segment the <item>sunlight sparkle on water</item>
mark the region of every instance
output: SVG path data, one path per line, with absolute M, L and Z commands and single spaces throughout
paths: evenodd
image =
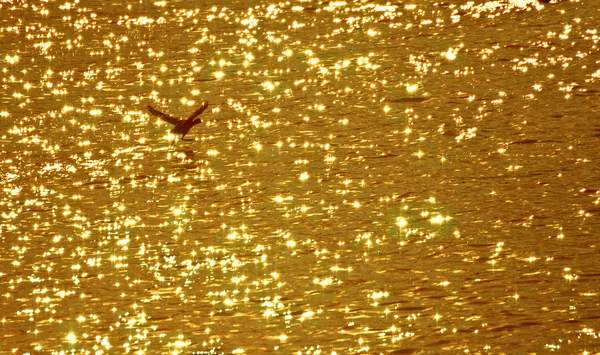
M 405 228 L 408 224 L 408 223 L 405 218 L 399 217 L 397 218 L 396 219 L 396 224 L 401 228 Z
M 439 352 L 450 343 L 462 352 L 531 353 L 558 350 L 568 354 L 600 352 L 600 335 L 588 325 L 595 315 L 598 281 L 594 278 L 600 196 L 597 185 L 598 15 L 592 1 L 527 0 L 399 3 L 349 1 L 249 4 L 228 1 L 204 7 L 187 0 L 127 2 L 117 7 L 94 1 L 0 3 L 0 37 L 4 40 L 0 71 L 3 93 L 0 105 L 0 238 L 5 270 L 1 271 L 3 346 L 15 353 L 107 353 L 113 349 L 134 354 L 235 353 L 329 354 L 411 352 Z M 210 104 L 184 138 L 170 116 L 154 117 L 148 104 L 184 119 L 204 101 Z

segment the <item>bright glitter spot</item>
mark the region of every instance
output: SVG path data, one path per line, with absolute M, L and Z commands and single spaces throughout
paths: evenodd
M 449 220 L 451 218 L 447 216 L 445 217 L 441 215 L 437 215 L 437 216 L 431 218 L 430 221 L 433 224 L 441 224 L 444 222 Z
M 186 342 L 182 340 L 179 340 L 175 341 L 173 345 L 177 348 L 181 348 L 186 346 Z
M 262 83 L 263 88 L 264 88 L 269 91 L 271 91 L 275 89 L 276 84 L 273 83 L 269 81 Z
M 388 297 L 390 293 L 381 291 L 379 292 L 375 292 L 369 296 L 373 299 L 379 299 L 383 297 Z
M 279 337 L 280 342 L 281 341 L 283 341 L 287 340 L 287 335 L 283 334 L 282 333 Z
M 307 172 L 303 172 L 302 174 L 301 172 L 299 179 L 302 181 L 304 181 L 308 179 L 309 178 L 309 174 Z
M 75 344 L 77 341 L 77 339 L 75 335 L 76 334 L 70 333 L 67 336 L 67 341 L 72 344 Z
M 406 219 L 402 218 L 403 217 L 400 217 L 396 218 L 396 226 L 397 224 L 400 228 L 404 228 L 406 227 L 408 223 L 407 223 Z
M 457 58 L 458 50 L 458 49 L 453 48 L 449 48 L 447 51 L 442 53 L 442 56 L 448 60 L 451 61 L 455 60 Z
M 314 316 L 315 312 L 311 311 L 306 311 L 305 313 L 304 311 L 301 317 L 302 318 L 308 318 Z
M 406 84 L 405 86 L 408 93 L 411 94 L 418 90 L 419 86 L 418 84 Z
M 224 73 L 220 71 L 218 71 L 213 73 L 213 76 L 218 80 L 224 77 Z
M 19 61 L 19 57 L 18 55 L 12 56 L 7 55 L 6 54 L 5 59 L 9 64 L 14 64 Z

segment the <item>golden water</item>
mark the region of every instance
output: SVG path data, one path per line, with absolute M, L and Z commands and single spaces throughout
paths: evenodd
M 0 354 L 285 354 L 548 353 L 600 353 L 600 221 L 600 9 L 593 0 L 538 2 L 534 0 L 373 2 L 369 1 L 307 1 L 268 3 L 241 0 L 203 4 L 193 1 L 0 1 L 0 213 Z M 205 100 L 211 104 L 184 141 L 172 141 L 168 126 L 147 114 L 147 105 L 184 118 Z

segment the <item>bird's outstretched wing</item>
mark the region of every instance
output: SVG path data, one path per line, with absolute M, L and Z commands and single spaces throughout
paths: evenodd
M 157 110 L 152 107 L 152 106 L 148 105 L 147 108 L 150 114 L 151 114 L 171 124 L 176 125 L 182 121 L 178 118 L 172 116 Z
M 208 102 L 203 102 L 202 106 L 200 107 L 190 115 L 187 119 L 187 121 L 191 121 L 192 120 L 199 115 L 207 108 L 208 108 Z

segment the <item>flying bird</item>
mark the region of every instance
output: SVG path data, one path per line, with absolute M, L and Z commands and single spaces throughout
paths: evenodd
M 192 127 L 202 122 L 201 118 L 197 118 L 208 106 L 208 102 L 203 102 L 202 106 L 201 106 L 196 110 L 186 119 L 181 119 L 162 112 L 156 109 L 149 105 L 148 104 L 147 108 L 150 114 L 160 118 L 160 119 L 175 126 L 171 131 L 171 133 L 176 134 L 181 134 L 181 138 L 182 140 Z

